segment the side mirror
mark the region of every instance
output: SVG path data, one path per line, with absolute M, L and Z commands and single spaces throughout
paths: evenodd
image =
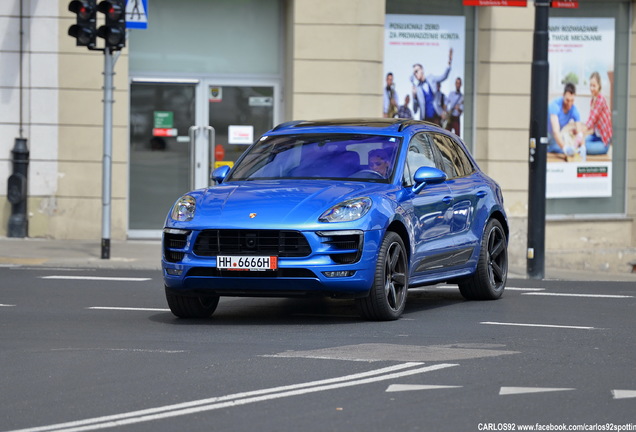
M 210 177 L 212 181 L 216 182 L 218 184 L 222 183 L 222 182 L 228 174 L 230 170 L 230 166 L 224 165 L 213 170 Z
M 417 194 L 428 184 L 437 184 L 446 181 L 447 177 L 446 173 L 436 168 L 424 166 L 419 168 L 415 173 L 414 178 L 414 184 L 412 188 L 413 193 Z

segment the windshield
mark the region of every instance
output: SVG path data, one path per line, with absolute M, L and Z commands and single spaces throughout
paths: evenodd
M 399 146 L 401 139 L 397 137 L 371 135 L 333 134 L 293 135 L 263 137 L 240 159 L 228 179 L 228 181 L 265 179 L 316 178 L 323 179 L 348 179 L 387 182 L 393 174 Z

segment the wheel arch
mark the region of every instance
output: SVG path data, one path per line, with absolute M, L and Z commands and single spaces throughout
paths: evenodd
M 506 237 L 506 240 L 509 241 L 509 228 L 508 224 L 507 219 L 503 212 L 499 210 L 496 210 L 491 213 L 490 218 L 498 220 L 502 226 L 504 230 L 504 233 Z
M 395 220 L 387 227 L 386 232 L 390 231 L 394 232 L 400 236 L 404 244 L 407 253 L 407 257 L 410 263 L 411 252 L 412 254 L 411 247 L 411 243 L 409 235 L 407 230 L 405 226 L 400 220 Z

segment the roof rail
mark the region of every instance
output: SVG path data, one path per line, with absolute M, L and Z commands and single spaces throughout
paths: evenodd
M 413 125 L 421 125 L 423 124 L 436 127 L 440 127 L 437 124 L 427 121 L 411 119 L 404 119 L 403 121 L 399 122 L 400 125 L 398 130 L 399 132 L 403 131 L 406 127 Z
M 294 126 L 300 123 L 304 122 L 304 120 L 293 120 L 295 121 L 290 121 L 279 124 L 272 129 L 274 131 L 285 128 Z
M 398 129 L 399 132 L 401 132 L 407 127 L 414 124 L 418 124 L 418 122 L 414 120 L 409 119 L 405 119 L 399 123 L 400 125 Z

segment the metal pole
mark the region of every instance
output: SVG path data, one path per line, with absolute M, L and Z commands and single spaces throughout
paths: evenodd
M 207 172 L 208 174 L 208 185 L 211 185 L 211 174 L 215 168 L 216 157 L 215 153 L 216 149 L 215 138 L 215 128 L 211 126 L 206 126 L 206 130 L 208 131 L 208 138 L 209 148 Z
M 533 44 L 533 55 L 531 85 L 531 111 L 529 157 L 529 189 L 527 259 L 527 273 L 529 278 L 536 279 L 543 279 L 545 275 L 545 207 L 546 185 L 546 163 L 548 139 L 547 135 L 548 125 L 548 79 L 549 75 L 548 48 L 549 35 L 548 30 L 548 23 L 550 0 L 535 0 L 535 24 Z
M 104 108 L 103 143 L 103 148 L 104 152 L 103 157 L 102 194 L 103 205 L 102 210 L 102 226 L 101 259 L 110 259 L 111 207 L 111 189 L 112 157 L 112 115 L 114 99 L 113 98 L 113 87 L 114 65 L 113 58 L 111 50 L 108 47 L 104 49 L 104 98 L 103 102 Z

